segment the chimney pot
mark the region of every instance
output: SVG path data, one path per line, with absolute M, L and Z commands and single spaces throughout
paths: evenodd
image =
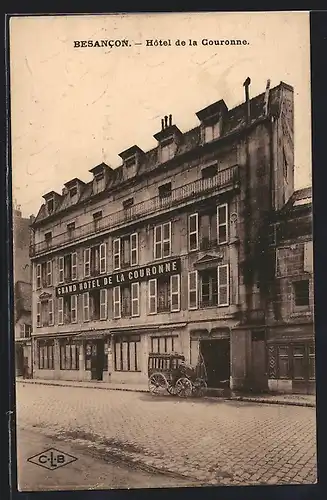
M 162 130 L 164 130 L 164 119 L 161 119 L 161 122 Z
M 173 125 L 172 124 L 172 114 L 170 114 L 169 117 L 169 126 Z
M 165 128 L 167 128 L 168 124 L 168 116 L 167 115 L 164 117 L 165 121 Z

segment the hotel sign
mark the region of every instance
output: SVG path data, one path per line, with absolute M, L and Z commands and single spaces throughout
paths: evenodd
M 161 276 L 179 274 L 181 270 L 181 259 L 179 258 L 161 263 L 156 263 L 149 265 L 135 268 L 125 271 L 116 272 L 108 275 L 102 275 L 96 278 L 89 278 L 78 282 L 62 285 L 56 287 L 56 297 L 81 293 L 95 289 L 108 288 L 117 286 L 151 279 Z

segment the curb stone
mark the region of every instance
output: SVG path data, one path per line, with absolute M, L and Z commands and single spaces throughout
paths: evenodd
M 204 399 L 211 400 L 215 400 L 219 399 L 225 401 L 233 401 L 250 402 L 266 404 L 282 405 L 304 407 L 311 407 L 315 408 L 316 404 L 311 402 L 305 401 L 288 400 L 263 398 L 258 398 L 250 396 L 230 396 L 232 397 L 219 396 L 215 397 L 211 396 L 204 396 Z M 105 390 L 113 390 L 127 392 L 149 393 L 148 389 L 136 387 L 137 388 L 125 387 L 112 387 L 97 385 L 78 385 L 69 383 L 69 381 L 63 383 L 47 382 L 25 379 L 17 379 L 16 382 L 24 384 L 45 385 L 49 386 L 83 388 L 89 388 Z

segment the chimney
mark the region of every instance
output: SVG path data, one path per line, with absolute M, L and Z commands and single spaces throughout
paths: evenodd
M 249 92 L 249 88 L 251 81 L 251 80 L 248 76 L 247 78 L 243 84 L 243 85 L 245 88 L 245 93 L 246 111 L 246 123 L 249 124 L 251 116 L 250 111 L 250 105 Z
M 268 111 L 269 96 L 270 88 L 270 79 L 267 80 L 265 95 L 264 102 L 264 113 L 266 117 L 268 113 Z
M 172 114 L 170 114 L 169 117 L 169 126 L 172 126 Z
M 164 118 L 165 122 L 165 128 L 169 127 L 168 126 L 168 117 L 167 114 Z
M 161 119 L 161 123 L 162 129 L 163 131 L 165 127 L 164 126 L 164 119 Z

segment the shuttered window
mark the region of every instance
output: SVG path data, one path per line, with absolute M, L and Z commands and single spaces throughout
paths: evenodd
M 131 306 L 132 312 L 132 317 L 139 316 L 140 312 L 139 311 L 139 283 L 132 283 L 131 286 L 131 302 L 132 308 Z
M 188 307 L 190 310 L 199 308 L 198 307 L 198 272 L 196 271 L 190 271 L 188 275 Z
M 63 304 L 63 297 L 59 297 L 58 300 L 58 325 L 62 325 L 64 323 Z
M 218 244 L 222 244 L 227 242 L 228 240 L 228 207 L 227 203 L 222 205 L 217 206 L 217 236 Z
M 64 258 L 62 255 L 58 260 L 58 280 L 59 284 L 63 283 L 64 281 Z
M 83 292 L 83 320 L 84 322 L 88 322 L 89 320 L 89 311 L 90 301 L 89 292 L 85 292 L 84 294 Z
M 90 248 L 86 248 L 85 250 L 84 248 L 84 277 L 90 277 L 90 265 L 91 253 Z
M 71 322 L 73 323 L 77 323 L 77 295 L 72 295 L 71 298 Z
M 137 265 L 138 263 L 138 235 L 137 233 L 133 233 L 130 237 L 130 262 L 131 266 Z
M 121 293 L 120 286 L 118 286 L 113 288 L 113 315 L 116 319 L 121 317 Z
M 198 249 L 199 241 L 199 235 L 198 218 L 198 214 L 196 213 L 189 216 L 189 250 L 191 251 L 196 250 Z
M 101 289 L 100 292 L 100 320 L 104 320 L 107 319 L 107 289 Z
M 224 265 L 222 266 L 218 266 L 218 306 L 225 306 L 229 305 L 229 267 L 228 265 Z
M 72 280 L 76 280 L 77 278 L 77 253 L 75 252 L 74 251 L 71 255 L 71 278 Z
M 120 269 L 121 265 L 121 245 L 120 238 L 113 240 L 113 264 L 114 270 L 116 270 Z
M 149 314 L 156 314 L 157 312 L 157 281 L 156 279 L 152 279 L 148 281 L 148 290 L 149 310 Z
M 100 274 L 104 274 L 106 271 L 106 243 L 102 243 L 100 246 Z
M 170 278 L 170 291 L 171 295 L 170 299 L 171 309 L 172 313 L 180 310 L 180 276 L 179 274 L 177 275 L 172 275 Z

